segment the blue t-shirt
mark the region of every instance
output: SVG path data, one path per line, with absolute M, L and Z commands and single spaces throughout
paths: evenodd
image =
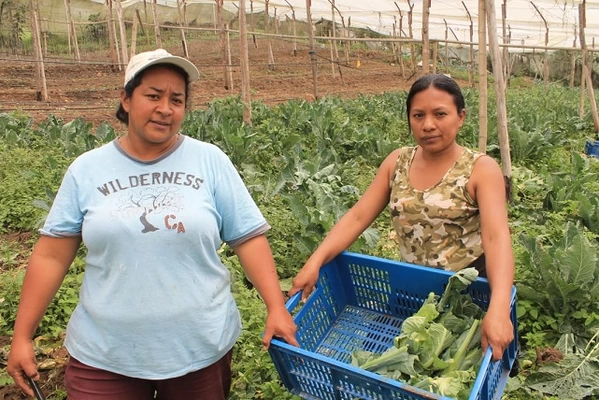
M 80 293 L 80 300 L 68 324 L 65 345 L 72 356 L 85 364 L 131 377 L 150 379 L 165 379 L 183 375 L 213 364 L 230 350 L 239 336 L 241 328 L 240 316 L 230 290 L 230 274 L 219 258 L 218 251 L 223 241 L 234 245 L 252 236 L 264 233 L 269 227 L 228 157 L 215 146 L 180 135 L 178 142 L 168 153 L 151 162 L 144 162 L 126 155 L 115 141 L 81 155 L 70 165 L 41 233 L 55 238 L 81 234 L 87 250 L 86 268 Z

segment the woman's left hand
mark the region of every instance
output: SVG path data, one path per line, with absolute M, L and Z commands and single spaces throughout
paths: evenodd
M 494 312 L 493 310 L 489 310 L 485 316 L 482 323 L 481 343 L 483 352 L 486 352 L 488 346 L 491 346 L 493 353 L 492 359 L 495 361 L 500 360 L 508 346 L 514 339 L 514 330 L 509 313 L 501 312 Z
M 300 346 L 296 338 L 297 327 L 290 314 L 284 306 L 271 311 L 269 310 L 266 322 L 265 331 L 262 340 L 265 350 L 267 350 L 273 337 L 277 337 L 281 338 L 291 345 L 298 347 Z

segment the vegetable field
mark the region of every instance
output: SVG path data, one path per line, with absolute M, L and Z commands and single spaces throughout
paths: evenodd
M 599 159 L 584 155 L 585 140 L 596 139 L 590 114 L 579 117 L 579 90 L 512 79 L 507 98 L 512 160 L 514 202 L 509 207 L 511 233 L 516 257 L 520 346 L 520 374 L 509 380 L 504 399 L 590 399 L 599 397 Z M 412 144 L 404 111 L 406 92 L 401 90 L 350 98 L 328 97 L 316 101 L 294 100 L 272 105 L 257 101 L 252 104 L 253 126 L 242 125 L 242 104 L 237 97 L 223 97 L 189 113 L 184 124 L 185 134 L 216 144 L 226 152 L 236 166 L 273 229 L 268 234 L 284 289 L 331 226 L 360 197 L 383 159 L 395 147 Z M 0 367 L 6 361 L 24 269 L 29 252 L 66 167 L 78 154 L 112 140 L 117 133 L 111 125 L 81 118 L 67 121 L 52 115 L 42 118 L 14 112 L 0 114 Z M 255 290 L 245 281 L 233 252 L 225 246 L 220 254 L 233 273 L 235 294 L 245 326 L 234 354 L 234 379 L 231 399 L 297 399 L 282 388 L 268 355 L 261 347 L 260 337 L 266 311 Z M 64 399 L 62 376 L 66 353 L 61 345 L 66 323 L 75 305 L 84 268 L 84 252 L 82 248 L 37 332 L 36 347 L 42 373 L 42 388 L 49 398 Z M 383 214 L 350 250 L 390 258 L 398 258 L 395 239 L 388 215 Z M 472 89 L 465 89 L 468 116 L 459 137 L 461 144 L 475 149 L 478 142 L 478 93 Z M 489 154 L 499 160 L 494 99 L 489 99 Z M 4 368 L 0 372 L 0 399 L 20 399 Z

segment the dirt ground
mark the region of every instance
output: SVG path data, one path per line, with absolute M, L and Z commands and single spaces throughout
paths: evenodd
M 38 95 L 35 64 L 29 60 L 0 54 L 0 112 L 19 111 L 33 117 L 35 121 L 45 120 L 50 113 L 67 122 L 80 116 L 96 125 L 105 120 L 117 127 L 114 116 L 125 71 L 109 66 L 109 52 L 82 55 L 82 62 L 76 65 L 71 58 L 46 58 L 45 70 L 48 94 L 48 101 L 37 101 Z M 341 47 L 338 54 L 342 59 L 333 76 L 329 48 L 319 48 L 316 55 L 318 68 L 317 96 L 355 97 L 359 94 L 374 94 L 408 88 L 413 81 L 412 69 L 406 64 L 403 73 L 400 65 L 394 65 L 392 54 L 374 50 L 352 52 L 347 62 Z M 263 40 L 249 45 L 251 100 L 258 100 L 270 105 L 294 99 L 314 100 L 314 89 L 309 51 L 300 45 L 294 55 L 293 42 L 271 41 L 275 68 L 269 68 L 268 42 Z M 240 95 L 241 77 L 236 47 L 232 49 L 232 63 L 233 89 L 227 90 L 224 86 L 224 69 L 218 43 L 213 41 L 199 41 L 189 44 L 189 57 L 200 69 L 201 79 L 192 86 L 192 108 L 202 108 L 216 98 Z M 166 48 L 175 55 L 183 55 L 181 46 Z

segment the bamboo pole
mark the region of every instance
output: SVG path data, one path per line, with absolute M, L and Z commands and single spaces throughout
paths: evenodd
M 544 83 L 547 88 L 549 81 L 549 73 L 548 52 L 545 48 L 544 55 L 544 63 L 543 67 Z M 545 26 L 545 46 L 548 47 L 549 37 L 549 30 L 548 25 L 546 20 L 534 2 L 530 1 L 530 2 L 537 12 L 542 20 Z
M 229 87 L 229 91 L 234 89 L 232 69 L 232 58 L 230 40 L 229 24 L 225 22 L 225 40 L 226 54 L 227 56 L 226 61 L 227 79 Z
M 510 74 L 509 70 L 510 60 L 509 51 L 508 47 L 504 45 L 503 50 L 503 54 L 502 52 L 504 70 L 503 72 L 506 85 L 509 85 L 510 79 Z M 506 22 L 507 18 L 507 0 L 503 0 L 501 11 L 502 11 L 502 40 L 505 45 L 508 41 L 506 28 L 507 24 Z
M 216 0 L 216 22 L 218 31 L 219 39 L 219 45 L 221 52 L 221 57 L 223 65 L 223 72 L 224 88 L 228 90 L 232 89 L 229 80 L 228 67 L 227 56 L 226 41 L 226 37 L 224 18 L 223 14 L 224 0 Z
M 485 0 L 478 0 L 478 12 L 479 16 L 478 21 L 478 76 L 479 98 L 479 137 L 478 150 L 483 153 L 486 153 L 488 133 L 488 95 L 486 57 L 487 40 L 486 39 L 486 13 Z
M 568 53 L 571 55 L 571 65 L 570 80 L 569 84 L 570 88 L 574 87 L 575 74 L 576 70 L 576 51 L 572 51 Z M 576 24 L 574 27 L 574 33 L 573 48 L 576 49 L 577 37 L 577 33 Z
M 250 31 L 253 32 L 255 31 L 254 17 L 253 0 L 250 0 Z M 257 44 L 256 35 L 255 34 L 252 34 L 253 40 L 252 38 L 255 48 L 259 47 L 258 46 Z
M 133 17 L 132 26 L 131 39 L 131 43 L 130 52 L 132 58 L 136 53 L 137 32 L 139 23 L 138 22 L 138 18 Z M 136 8 L 135 12 L 138 13 L 138 11 Z
M 160 24 L 157 13 L 157 0 L 153 0 L 151 4 L 153 21 L 154 27 L 155 39 L 156 47 L 158 48 L 162 48 L 161 34 L 160 29 Z
M 429 30 L 429 22 L 430 12 L 431 0 L 422 0 L 423 7 L 422 16 L 422 70 L 423 74 L 429 74 L 430 51 Z
M 296 21 L 296 17 L 295 10 L 291 3 L 287 0 L 285 0 L 291 9 L 292 15 L 292 30 L 294 38 L 293 41 L 293 55 L 296 56 L 297 54 L 297 36 Z
M 271 71 L 275 70 L 275 66 L 274 55 L 272 48 L 272 42 L 269 36 L 267 43 L 268 45 L 268 66 Z M 265 6 L 265 29 L 266 33 L 270 33 L 270 25 L 269 4 L 270 0 L 264 0 Z
M 403 78 L 406 79 L 405 66 L 404 66 L 402 41 L 400 40 L 398 44 L 399 44 L 399 53 L 400 67 L 401 73 Z M 397 2 L 393 2 L 398 10 L 400 16 L 399 23 L 399 37 L 401 38 L 403 34 L 403 14 Z
M 64 0 L 66 15 L 69 33 L 69 38 L 71 38 L 74 50 L 75 60 L 79 63 L 81 60 L 80 53 L 78 45 L 77 35 L 71 12 L 70 0 Z
M 48 99 L 47 83 L 45 73 L 42 48 L 41 44 L 40 31 L 36 7 L 34 5 L 32 0 L 30 0 L 29 4 L 31 20 L 31 27 L 35 51 L 36 63 L 36 98 L 37 101 L 47 101 Z
M 114 32 L 114 28 L 112 14 L 112 0 L 106 0 L 105 4 L 107 25 L 107 30 L 109 38 L 109 49 L 111 60 L 111 68 L 114 72 L 117 68 L 120 72 L 121 66 L 119 60 L 118 49 L 118 45 L 115 40 L 116 36 Z
M 586 18 L 586 1 L 584 0 L 579 4 L 580 36 L 580 43 L 583 54 L 582 59 L 582 76 L 586 80 L 586 84 L 589 97 L 595 133 L 599 133 L 599 118 L 594 94 L 592 78 L 590 71 L 592 71 L 592 57 L 587 57 L 587 46 L 585 38 Z M 585 92 L 582 89 L 581 92 Z
M 181 7 L 180 0 L 177 0 L 177 6 L 179 22 L 181 38 L 183 51 L 186 58 L 189 57 L 189 53 L 187 43 L 185 32 L 185 22 L 183 18 L 183 15 Z
M 469 66 L 468 70 L 469 84 L 472 88 L 474 85 L 474 55 L 473 38 L 474 34 L 473 27 L 473 21 L 470 13 L 464 1 L 462 1 L 462 4 L 465 9 L 468 18 L 470 23 L 469 26 L 469 34 L 470 34 L 469 38 L 470 42 L 469 49 Z M 454 35 L 455 37 L 455 32 Z M 457 40 L 457 35 L 456 38 Z
M 506 96 L 501 56 L 497 38 L 496 16 L 495 11 L 494 0 L 485 0 L 487 21 L 489 48 L 493 70 L 495 85 L 497 108 L 497 124 L 501 158 L 502 169 L 505 181 L 506 198 L 511 204 L 513 201 L 511 174 L 511 160 L 507 119 Z
M 243 114 L 243 120 L 245 124 L 252 125 L 251 116 L 251 105 L 250 82 L 249 61 L 247 37 L 246 16 L 246 11 L 245 0 L 240 0 L 239 7 L 240 42 L 240 47 L 241 51 L 240 58 L 241 71 L 242 93 L 242 99 L 244 107 Z
M 408 4 L 409 9 L 408 14 L 408 22 L 409 38 L 413 40 L 413 10 L 414 4 L 410 3 L 410 0 L 406 0 Z M 412 67 L 412 71 L 415 72 L 416 70 L 416 58 L 414 42 L 411 41 L 410 44 L 411 57 Z
M 121 0 L 116 0 L 117 18 L 118 20 L 121 44 L 122 62 L 127 65 L 128 61 L 128 52 L 127 45 L 126 30 L 124 20 L 123 11 L 121 3 Z
M 311 0 L 306 0 L 306 8 L 308 28 L 309 39 L 310 45 L 310 57 L 312 70 L 313 82 L 313 95 L 315 100 L 319 99 L 318 98 L 317 77 L 317 65 L 316 50 L 314 42 L 314 36 L 312 19 L 311 12 Z

